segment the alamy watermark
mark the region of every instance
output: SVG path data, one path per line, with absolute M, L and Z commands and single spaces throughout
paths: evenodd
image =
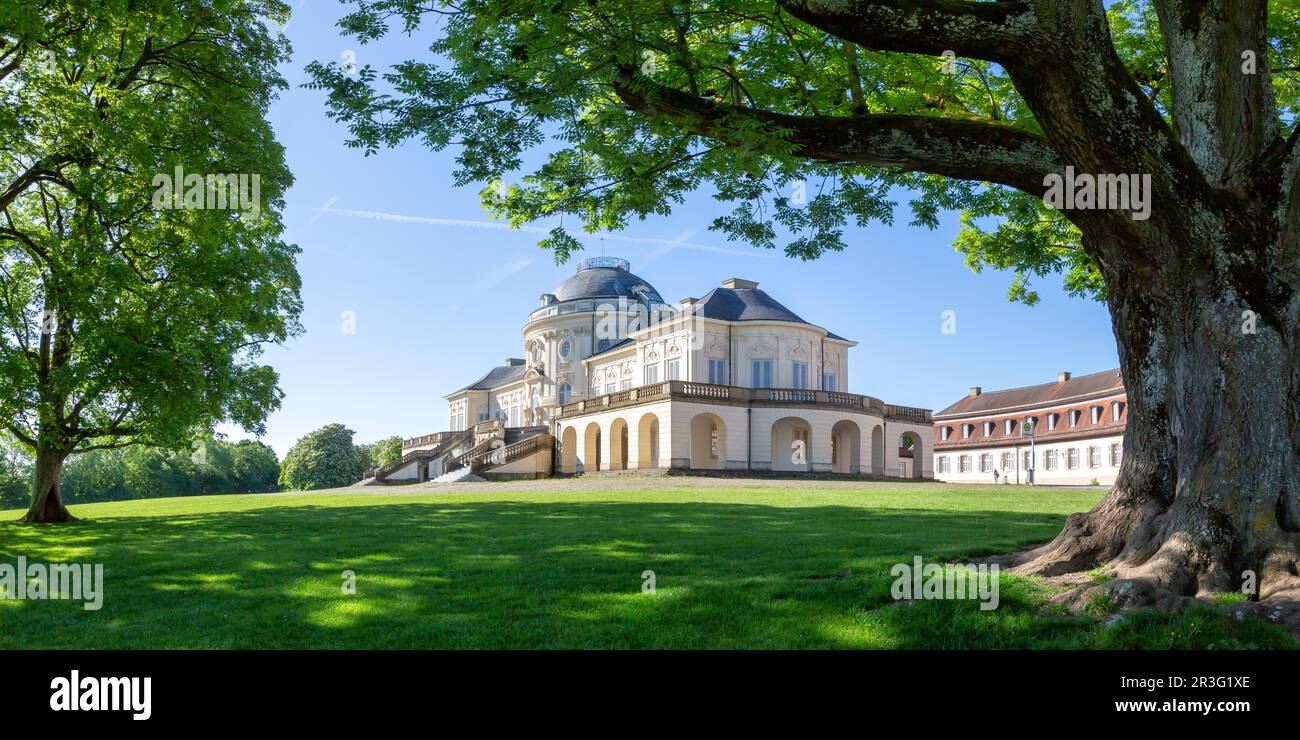
M 179 164 L 171 174 L 157 173 L 151 183 L 156 189 L 152 198 L 153 208 L 161 210 L 183 209 L 198 210 L 235 210 L 240 212 L 240 218 L 255 221 L 260 215 L 260 175 L 243 173 L 202 174 L 194 173 L 186 174 Z
M 16 566 L 9 563 L 0 563 L 0 600 L 63 600 L 84 601 L 84 610 L 97 611 L 103 606 L 103 564 L 97 564 L 28 562 L 24 556 L 18 556 Z
M 1043 185 L 1048 188 L 1043 197 L 1045 204 L 1056 210 L 1130 210 L 1132 220 L 1145 221 L 1151 216 L 1151 174 L 1102 174 L 1076 173 L 1074 166 L 1066 166 L 1064 175 L 1052 172 L 1044 177 Z
M 893 566 L 890 572 L 896 579 L 891 587 L 891 594 L 895 600 L 980 600 L 980 610 L 995 610 L 999 604 L 999 566 L 995 564 L 975 564 L 933 563 L 925 564 L 920 556 L 915 556 L 912 564 L 900 563 Z

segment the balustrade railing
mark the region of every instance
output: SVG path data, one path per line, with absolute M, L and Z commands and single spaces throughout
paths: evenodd
M 887 404 L 877 398 L 844 392 L 778 388 L 759 389 L 674 380 L 606 394 L 561 405 L 557 411 L 560 417 L 620 408 L 668 398 L 705 399 L 731 403 L 740 402 L 761 402 L 791 404 L 817 404 L 846 409 L 858 409 L 890 419 L 926 424 L 931 423 L 931 411 L 927 409 Z

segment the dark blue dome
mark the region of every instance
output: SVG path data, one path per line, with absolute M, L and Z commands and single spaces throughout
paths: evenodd
M 645 280 L 630 272 L 630 263 L 623 259 L 608 257 L 596 257 L 579 261 L 576 274 L 556 287 L 553 293 L 557 301 L 568 301 L 599 298 L 623 298 L 648 304 L 663 303 L 659 293 Z

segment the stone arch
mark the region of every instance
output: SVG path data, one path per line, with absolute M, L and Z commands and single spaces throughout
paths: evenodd
M 832 448 L 832 470 L 837 473 L 848 474 L 861 472 L 861 432 L 859 427 L 855 422 L 846 419 L 835 423 L 831 430 Z
M 560 472 L 572 474 L 578 472 L 578 452 L 577 448 L 578 437 L 576 427 L 570 425 L 565 427 L 561 435 L 560 452 Z
M 596 421 L 587 425 L 584 436 L 584 444 L 581 464 L 583 472 L 596 472 L 601 470 L 601 454 L 602 432 L 600 425 Z
M 921 479 L 923 474 L 923 462 L 925 453 L 920 435 L 910 430 L 899 435 L 899 445 L 900 477 Z
M 771 429 L 772 455 L 772 471 L 807 472 L 813 470 L 812 426 L 808 421 L 800 417 L 788 416 L 774 422 Z
M 638 468 L 660 468 L 660 425 L 657 416 L 652 413 L 646 413 L 641 416 L 638 423 Z
M 629 440 L 629 430 L 627 421 L 621 417 L 613 419 L 610 423 L 608 443 L 609 447 L 609 470 L 626 470 L 628 466 Z
M 872 428 L 871 437 L 871 474 L 878 476 L 883 476 L 885 460 L 884 435 L 882 425 L 877 424 Z
M 706 412 L 695 415 L 691 421 L 691 459 L 690 467 L 694 469 L 721 469 L 725 468 L 726 452 L 726 424 L 718 415 Z

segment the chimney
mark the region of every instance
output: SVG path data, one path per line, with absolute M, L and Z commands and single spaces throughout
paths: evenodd
M 506 358 L 505 364 L 512 367 L 523 366 L 525 363 L 524 359 L 520 358 Z
M 758 283 L 754 281 L 734 277 L 722 281 L 722 287 L 729 289 L 754 289 L 758 287 Z
M 699 299 L 694 297 L 687 297 L 680 300 L 680 307 L 683 311 L 693 306 L 697 303 Z
M 1058 372 L 1058 383 L 1063 383 L 1067 381 L 1071 378 L 1071 373 L 1067 371 Z
M 971 388 L 969 393 L 970 397 L 974 397 L 979 396 L 982 392 L 982 388 L 978 386 L 969 387 Z

